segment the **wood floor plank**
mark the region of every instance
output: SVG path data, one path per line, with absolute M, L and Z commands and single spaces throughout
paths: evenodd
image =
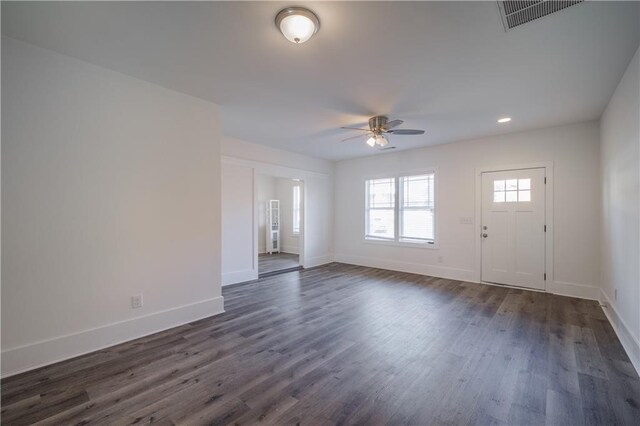
M 336 263 L 223 288 L 226 313 L 2 380 L 2 420 L 4 424 L 98 424 L 121 425 L 155 423 L 169 425 L 227 424 L 299 424 L 322 425 L 351 424 L 444 424 L 507 425 L 640 424 L 640 380 L 598 303 L 554 295 Z

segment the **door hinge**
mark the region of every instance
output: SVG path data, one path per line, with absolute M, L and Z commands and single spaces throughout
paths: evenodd
M 545 272 L 544 274 L 544 279 L 546 282 L 546 278 L 547 274 Z
M 547 184 L 547 179 L 548 178 L 544 177 L 544 184 Z
M 544 225 L 544 232 L 547 232 L 547 227 L 548 226 Z

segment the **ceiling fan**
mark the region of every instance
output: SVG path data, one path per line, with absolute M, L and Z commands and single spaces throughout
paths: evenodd
M 424 134 L 425 130 L 411 129 L 394 129 L 403 123 L 403 120 L 398 120 L 398 119 L 389 121 L 388 117 L 384 116 L 375 116 L 369 119 L 369 128 L 343 127 L 341 129 L 357 130 L 367 132 L 362 134 L 344 139 L 342 141 L 346 141 L 366 136 L 369 136 L 366 142 L 370 147 L 378 146 L 382 148 L 388 144 L 388 140 L 385 134 L 404 135 L 415 135 Z

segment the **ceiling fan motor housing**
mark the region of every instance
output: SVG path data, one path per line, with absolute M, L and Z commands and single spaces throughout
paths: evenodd
M 369 126 L 372 132 L 377 133 L 384 129 L 388 121 L 388 117 L 384 116 L 374 116 L 376 117 L 371 117 L 369 120 Z

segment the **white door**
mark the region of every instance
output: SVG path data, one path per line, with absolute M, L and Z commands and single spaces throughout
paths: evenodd
M 544 168 L 525 169 L 482 173 L 482 219 L 481 223 L 482 257 L 482 281 L 545 290 L 545 172 Z

